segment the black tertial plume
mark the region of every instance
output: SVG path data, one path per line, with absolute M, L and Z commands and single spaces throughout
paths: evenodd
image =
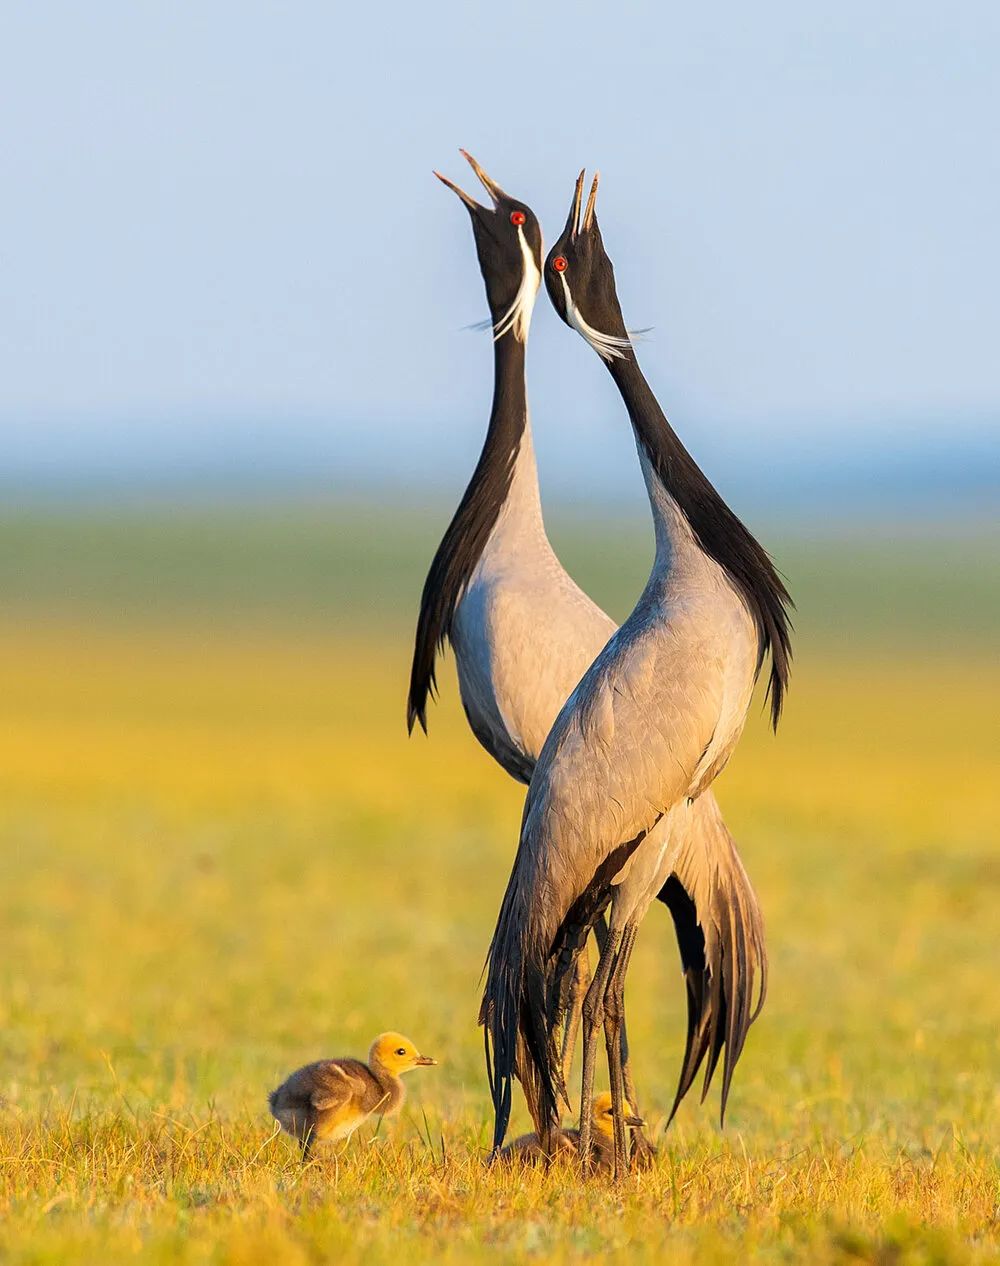
M 659 896 L 673 916 L 687 992 L 688 1016 L 686 1047 L 671 1116 L 671 1121 L 705 1061 L 702 1101 L 706 1096 L 716 1068 L 724 1050 L 720 1119 L 723 1123 L 733 1074 L 751 1026 L 761 1011 L 766 995 L 768 966 L 762 915 L 756 895 L 716 804 L 703 796 L 695 808 L 702 816 L 697 849 L 685 847 Z

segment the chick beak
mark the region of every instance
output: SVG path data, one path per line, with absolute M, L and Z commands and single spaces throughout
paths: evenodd
M 416 1057 L 414 1062 L 416 1066 L 435 1066 L 437 1063 L 436 1059 L 426 1056 L 420 1055 Z
M 642 1128 L 646 1125 L 644 1119 L 634 1114 L 625 1115 L 624 1121 L 625 1125 L 630 1128 Z

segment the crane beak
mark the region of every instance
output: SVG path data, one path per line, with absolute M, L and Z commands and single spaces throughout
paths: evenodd
M 507 196 L 500 186 L 489 176 L 475 158 L 464 149 L 460 149 L 460 152 L 470 165 L 484 187 L 490 195 L 495 207 Z
M 577 179 L 572 203 L 563 234 L 571 241 L 575 241 L 581 232 L 588 232 L 594 222 L 596 200 L 600 177 L 600 172 L 595 172 L 586 206 L 581 217 L 581 209 L 583 205 L 583 191 L 585 180 L 585 169 L 582 169 Z
M 584 213 L 581 228 L 582 232 L 588 232 L 594 224 L 596 200 L 600 178 L 599 170 L 595 172 L 586 207 Z
M 489 176 L 475 158 L 463 149 L 459 151 L 468 162 L 482 184 L 489 194 L 495 209 L 503 198 L 508 197 L 500 186 Z M 482 206 L 456 184 L 439 172 L 434 171 L 434 175 L 460 198 L 472 214 L 484 212 L 488 209 Z
M 576 181 L 574 196 L 563 234 L 571 240 L 575 239 L 577 235 L 582 201 L 582 193 L 585 176 L 585 169 L 582 169 Z
M 441 182 L 455 193 L 472 213 L 476 213 L 485 209 L 480 206 L 476 201 L 456 184 L 436 170 L 433 173 Z

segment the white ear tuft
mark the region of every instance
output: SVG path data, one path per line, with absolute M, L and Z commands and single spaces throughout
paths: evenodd
M 510 330 L 520 342 L 526 341 L 534 304 L 541 281 L 541 276 L 530 247 L 519 225 L 518 234 L 522 254 L 523 266 L 521 283 L 512 303 L 506 313 L 498 320 L 493 328 L 495 342 Z
M 619 358 L 624 359 L 627 351 L 632 345 L 632 338 L 628 336 L 624 337 L 605 334 L 595 329 L 587 323 L 574 302 L 564 273 L 559 275 L 562 283 L 568 320 L 572 326 L 606 362 Z

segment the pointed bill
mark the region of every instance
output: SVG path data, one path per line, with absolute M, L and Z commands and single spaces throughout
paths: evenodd
M 464 149 L 458 150 L 469 164 L 489 194 L 494 204 L 494 207 L 498 206 L 501 199 L 507 196 L 503 190 L 485 171 L 475 158 Z
M 595 207 L 600 177 L 600 172 L 595 172 L 588 200 L 584 214 L 582 225 L 582 231 L 588 231 L 594 222 Z
M 458 196 L 470 211 L 474 211 L 485 210 L 476 201 L 456 184 L 436 170 L 433 173 L 438 179 Z
M 569 235 L 571 240 L 575 240 L 578 230 L 583 186 L 585 178 L 585 169 L 582 169 L 576 181 L 574 197 L 564 230 L 564 236 Z

